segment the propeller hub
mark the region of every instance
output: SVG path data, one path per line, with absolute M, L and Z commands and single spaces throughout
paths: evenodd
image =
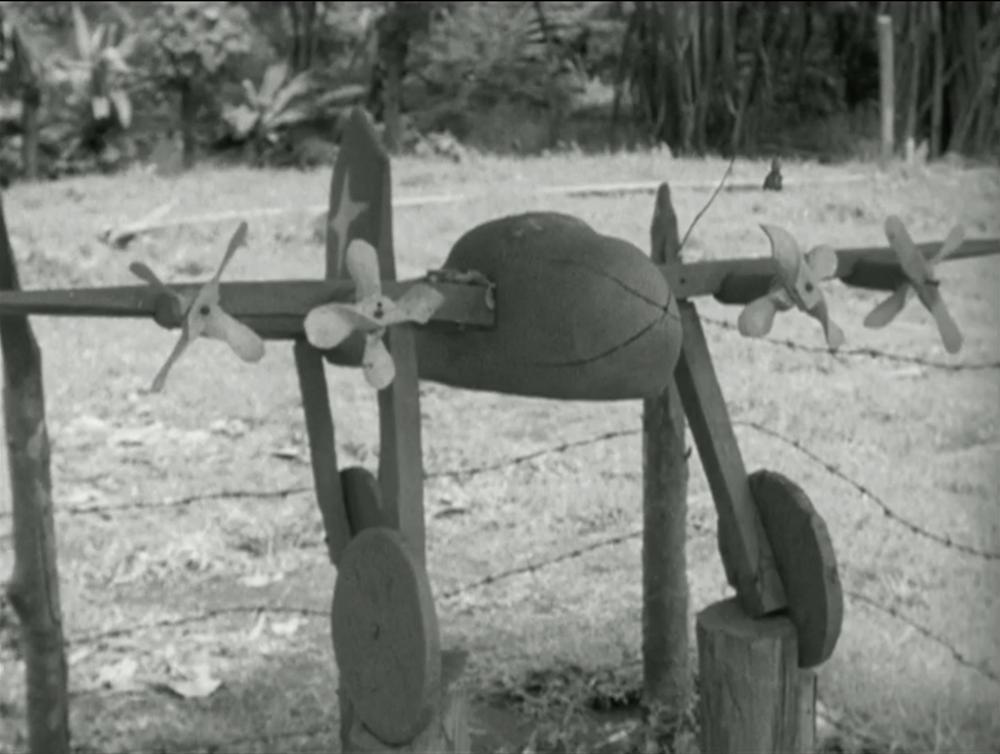
M 175 296 L 166 294 L 162 294 L 157 297 L 155 305 L 154 316 L 154 321 L 160 326 L 166 329 L 173 329 L 182 325 L 184 314 L 180 300 Z

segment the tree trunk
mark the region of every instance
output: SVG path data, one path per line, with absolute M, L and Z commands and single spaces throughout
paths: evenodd
M 931 31 L 934 41 L 933 71 L 931 117 L 931 138 L 928 152 L 930 157 L 939 157 L 943 150 L 942 135 L 944 61 L 944 48 L 940 17 L 940 10 L 937 2 L 931 2 L 930 6 L 931 22 Z
M 28 737 L 28 751 L 32 754 L 66 754 L 70 751 L 67 683 L 68 673 L 63 638 L 51 489 L 50 451 L 46 425 L 40 350 L 26 316 L 0 316 L 0 341 L 2 345 L 4 377 L 4 412 L 7 440 L 7 453 L 11 482 L 14 554 L 14 569 L 7 587 L 7 596 L 19 619 L 25 658 Z M 18 276 L 0 204 L 0 290 L 15 290 L 19 288 Z
M 184 168 L 189 169 L 194 166 L 196 158 L 196 138 L 195 134 L 196 126 L 195 122 L 198 104 L 195 91 L 191 82 L 185 81 L 180 87 L 180 112 L 182 143 L 182 159 Z
M 391 54 L 387 57 L 386 63 L 385 80 L 383 91 L 383 114 L 385 129 L 385 146 L 388 152 L 394 154 L 398 152 L 402 143 L 401 95 L 402 61 L 398 56 Z
M 302 42 L 300 46 L 301 52 L 300 70 L 304 71 L 310 69 L 314 62 L 316 42 L 315 28 L 318 8 L 317 7 L 318 3 L 314 0 L 304 3 L 303 16 L 303 35 Z
M 29 180 L 34 180 L 38 179 L 39 125 L 39 113 L 41 102 L 41 92 L 36 83 L 23 84 L 22 95 L 22 165 L 25 178 Z
M 289 55 L 291 66 L 295 71 L 300 70 L 300 52 L 302 36 L 300 18 L 298 4 L 298 0 L 290 0 L 284 4 L 290 17 L 292 35 L 292 47 Z
M 403 3 L 394 3 L 392 7 L 381 20 L 378 32 L 379 36 L 378 45 L 384 66 L 385 74 L 382 91 L 382 98 L 385 148 L 391 153 L 397 153 L 402 143 L 401 100 L 401 90 L 402 80 L 405 74 L 405 61 L 407 55 L 410 31 L 410 12 Z
M 296 0 L 291 0 L 285 3 L 290 18 L 292 30 L 292 47 L 289 57 L 292 69 L 296 71 L 304 71 L 309 69 L 312 65 L 315 52 L 315 28 L 318 8 L 316 0 L 307 0 L 303 2 Z
M 918 16 L 920 9 L 916 3 L 910 5 L 910 11 L 908 20 L 910 41 L 909 48 L 909 76 L 906 113 L 904 128 L 904 142 L 906 146 L 908 160 L 913 159 L 912 150 L 915 145 L 917 134 L 917 105 L 920 94 L 920 84 L 921 64 L 924 52 L 922 25 L 922 19 Z
M 893 28 L 891 16 L 885 15 L 880 15 L 877 20 L 877 27 L 879 50 L 880 80 L 881 140 L 881 160 L 883 169 L 891 159 L 894 151 L 895 95 L 895 69 L 893 51 Z

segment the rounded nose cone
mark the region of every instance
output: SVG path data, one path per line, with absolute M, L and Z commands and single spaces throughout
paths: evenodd
M 664 278 L 648 256 L 628 242 L 601 235 L 579 219 L 558 213 L 529 213 L 486 222 L 460 237 L 444 265 L 448 269 L 481 271 L 496 284 L 496 327 L 486 330 L 450 331 L 439 327 L 420 331 L 420 376 L 454 386 L 539 397 L 582 400 L 606 400 L 644 398 L 659 394 L 668 383 L 680 352 L 681 330 L 678 305 Z

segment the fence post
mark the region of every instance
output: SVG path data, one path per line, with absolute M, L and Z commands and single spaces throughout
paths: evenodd
M 45 416 L 41 353 L 26 316 L 0 316 L 4 379 L 4 411 L 13 519 L 14 567 L 7 589 L 8 598 L 19 619 L 25 656 L 28 735 L 28 751 L 32 754 L 69 754 L 68 673 L 63 638 L 51 488 L 50 453 Z M 0 289 L 15 290 L 19 288 L 18 276 L 0 201 Z
M 815 750 L 816 671 L 799 668 L 797 632 L 791 620 L 784 616 L 753 618 L 746 615 L 735 598 L 709 605 L 696 618 L 701 704 L 701 751 L 716 754 L 810 754 Z
M 877 22 L 877 28 L 880 76 L 881 145 L 881 160 L 883 168 L 887 166 L 892 157 L 894 150 L 894 129 L 895 79 L 892 20 L 890 15 L 878 15 Z
M 658 706 L 667 714 L 682 712 L 688 708 L 691 686 L 688 629 L 688 588 L 685 552 L 688 472 L 685 445 L 685 414 L 675 382 L 672 378 L 661 396 L 643 401 L 643 614 L 643 644 L 644 700 L 647 706 Z M 652 260 L 658 264 L 678 264 L 680 245 L 676 215 L 671 203 L 669 185 L 663 182 L 658 189 L 651 228 Z

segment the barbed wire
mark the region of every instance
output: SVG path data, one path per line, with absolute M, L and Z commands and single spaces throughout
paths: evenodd
M 215 608 L 195 614 L 163 619 L 142 624 L 124 627 L 118 627 L 67 639 L 65 643 L 67 647 L 82 646 L 151 630 L 180 627 L 204 622 L 218 618 L 242 614 L 258 615 L 264 613 L 295 615 L 306 617 L 329 617 L 329 611 L 303 607 L 260 604 L 253 605 L 238 605 Z
M 787 339 L 765 336 L 754 340 L 796 351 L 813 354 L 823 354 L 838 360 L 842 357 L 859 357 L 918 365 L 928 368 L 952 371 L 978 371 L 1000 369 L 1000 360 L 974 363 L 952 363 L 885 351 L 872 348 L 842 348 L 832 352 L 828 347 L 808 345 Z M 737 326 L 727 321 L 703 315 L 698 315 L 704 323 L 741 335 Z
M 72 506 L 55 509 L 56 515 L 68 516 L 87 515 L 108 516 L 119 513 L 188 506 L 195 503 L 221 499 L 256 499 L 281 498 L 310 492 L 314 489 L 306 484 L 269 490 L 229 489 L 191 495 L 173 499 L 135 502 L 110 505 L 94 505 Z M 506 470 L 545 456 L 563 453 L 573 449 L 622 437 L 638 435 L 641 430 L 630 429 L 609 431 L 596 436 L 567 442 L 496 462 L 475 466 L 426 472 L 423 476 L 425 480 L 449 477 L 473 477 L 484 473 Z M 11 511 L 0 511 L 0 521 L 11 518 Z M 11 532 L 0 532 L 0 540 L 10 538 Z
M 937 534 L 911 521 L 898 513 L 879 496 L 867 486 L 849 476 L 838 467 L 823 458 L 797 440 L 786 436 L 758 422 L 747 420 L 733 420 L 733 425 L 747 427 L 773 438 L 793 448 L 823 468 L 830 474 L 850 485 L 858 492 L 872 501 L 881 511 L 885 517 L 908 530 L 911 534 L 934 542 L 947 548 L 989 561 L 1000 561 L 1000 552 L 988 551 L 953 540 L 950 536 Z
M 178 507 L 184 507 L 199 502 L 220 499 L 254 499 L 281 498 L 312 491 L 312 486 L 303 485 L 269 490 L 226 489 L 163 500 L 150 500 L 108 505 L 80 505 L 54 509 L 55 515 L 91 515 L 104 516 L 114 513 Z M 13 517 L 11 511 L 0 511 L 0 521 Z M 3 532 L 0 537 L 10 536 L 10 532 Z
M 937 534 L 921 526 L 898 513 L 868 486 L 851 477 L 797 440 L 755 421 L 734 419 L 732 425 L 746 427 L 778 440 L 793 448 L 873 502 L 886 517 L 915 535 L 934 542 L 941 546 L 989 561 L 1000 561 L 1000 552 L 988 551 L 955 541 L 949 536 Z M 311 487 L 303 485 L 265 491 L 243 490 L 223 490 L 164 501 L 151 501 L 111 506 L 82 506 L 56 511 L 62 515 L 104 515 L 113 512 L 162 508 L 190 505 L 196 502 L 217 499 L 262 499 L 311 492 Z M 430 479 L 449 477 L 471 477 L 485 473 L 506 470 L 545 456 L 564 453 L 570 450 L 611 440 L 641 434 L 641 429 L 634 428 L 608 431 L 592 437 L 569 441 L 496 462 L 475 466 L 427 472 L 423 478 Z M 8 532 L 0 534 L 0 540 L 10 536 Z
M 86 645 L 156 629 L 172 628 L 204 622 L 217 618 L 240 614 L 273 613 L 327 617 L 327 611 L 295 606 L 278 606 L 263 604 L 220 607 L 190 615 L 167 618 L 143 624 L 111 628 L 66 639 L 65 646 L 69 647 Z M 535 561 L 506 569 L 441 593 L 439 599 L 446 600 L 524 574 L 540 571 L 557 564 L 576 559 L 591 552 L 620 544 L 641 537 L 642 530 L 638 529 L 604 538 L 540 561 Z M 691 518 L 687 523 L 696 533 L 703 534 L 712 533 L 712 528 L 703 521 Z
M 493 573 L 464 585 L 447 590 L 440 595 L 441 600 L 449 600 L 475 590 L 521 575 L 538 572 L 554 565 L 576 559 L 597 550 L 618 545 L 642 536 L 642 528 L 619 534 L 580 546 L 547 559 L 526 563 Z M 697 534 L 711 533 L 712 529 L 703 522 L 696 519 L 689 519 L 688 523 Z
M 609 431 L 592 437 L 570 441 L 492 463 L 476 466 L 463 467 L 454 469 L 433 471 L 425 474 L 423 479 L 431 479 L 445 477 L 472 477 L 483 473 L 508 469 L 548 455 L 560 454 L 576 448 L 596 444 L 610 440 L 639 434 L 642 430 L 636 429 L 622 429 Z
M 946 639 L 901 613 L 895 607 L 884 605 L 867 595 L 851 590 L 844 590 L 845 596 L 874 610 L 889 616 L 909 626 L 925 638 L 937 644 L 947 651 L 956 663 L 971 670 L 1000 685 L 1000 673 L 989 666 L 985 661 L 978 663 L 969 658 Z

